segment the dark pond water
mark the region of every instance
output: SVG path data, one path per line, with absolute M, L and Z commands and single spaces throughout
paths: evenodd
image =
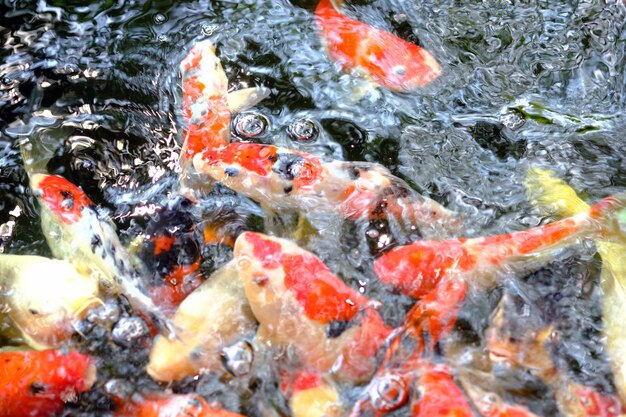
M 316 1 L 122 1 L 81 2 L 2 0 L 0 13 L 0 251 L 51 256 L 40 229 L 37 205 L 30 191 L 18 144 L 27 138 L 35 145 L 49 172 L 61 174 L 82 187 L 96 203 L 109 210 L 125 243 L 144 231 L 156 206 L 165 203 L 176 188 L 181 129 L 179 62 L 197 41 L 208 38 L 215 43 L 232 90 L 259 83 L 270 88 L 272 95 L 248 113 L 263 115 L 270 122 L 262 141 L 340 159 L 379 162 L 407 181 L 412 187 L 466 217 L 470 236 L 519 230 L 545 222 L 527 201 L 523 185 L 528 166 L 549 167 L 591 202 L 626 189 L 625 90 L 626 8 L 621 1 L 355 1 L 343 6 L 346 14 L 427 48 L 443 67 L 443 73 L 433 84 L 412 93 L 395 93 L 378 89 L 358 99 L 354 94 L 360 79 L 341 72 L 323 51 L 312 20 Z M 478 340 L 502 291 L 513 294 L 559 328 L 562 337 L 555 355 L 575 380 L 612 392 L 611 375 L 602 346 L 597 261 L 591 248 L 560 254 L 550 266 L 489 294 L 472 294 L 458 321 L 466 338 Z M 372 254 L 362 248 L 375 247 L 372 236 L 388 233 L 386 225 L 345 223 L 332 235 L 322 237 L 311 248 L 335 271 L 367 284 L 366 292 L 388 304 L 383 310 L 387 322 L 398 325 L 410 302 L 378 287 L 367 270 Z M 111 378 L 138 388 L 160 388 L 141 371 L 148 354 L 139 348 L 106 348 L 94 336 L 84 348 L 103 357 L 98 382 L 92 391 L 67 407 L 67 414 L 94 415 L 110 413 L 113 407 L 103 388 Z M 197 392 L 249 416 L 264 415 L 259 403 L 270 403 L 286 413 L 270 372 L 256 379 L 223 381 L 205 376 L 173 386 L 177 392 Z M 225 190 L 213 200 L 240 229 L 265 230 L 265 215 L 254 203 Z M 542 415 L 556 414 L 554 402 L 537 381 L 507 375 L 510 395 Z M 320 131 L 314 142 L 295 141 L 290 134 L 306 118 Z M 227 249 L 206 252 L 204 268 L 210 271 L 230 258 Z M 407 240 L 392 233 L 389 240 Z M 363 233 L 376 227 L 380 233 Z

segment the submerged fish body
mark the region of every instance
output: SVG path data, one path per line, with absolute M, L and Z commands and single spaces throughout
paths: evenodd
M 44 349 L 60 346 L 73 333 L 73 326 L 82 318 L 90 308 L 100 304 L 98 280 L 88 275 L 79 274 L 72 265 L 64 261 L 36 256 L 0 254 L 0 309 L 10 321 L 12 326 L 19 330 L 19 335 L 34 349 Z
M 150 361 L 147 368 L 148 374 L 157 381 L 169 382 L 196 375 L 202 372 L 225 372 L 221 356 L 222 349 L 242 338 L 254 335 L 257 324 L 246 299 L 242 283 L 233 264 L 229 263 L 217 271 L 183 301 L 173 317 L 173 323 L 179 329 L 177 338 L 169 339 L 158 336 L 150 354 Z
M 140 400 L 132 402 L 129 401 L 117 408 L 114 415 L 116 417 L 243 417 L 242 415 L 225 410 L 220 406 L 216 406 L 207 403 L 205 399 L 198 395 L 192 394 L 173 394 L 168 396 L 160 394 L 156 394 Z
M 82 190 L 62 177 L 54 175 L 34 174 L 31 178 L 31 187 L 40 204 L 43 231 L 52 252 L 55 257 L 69 261 L 79 273 L 97 275 L 105 287 L 126 297 L 133 307 L 145 314 L 159 329 L 168 333 L 172 331 L 171 325 L 149 296 L 141 280 L 142 266 L 139 261 L 131 256 L 122 245 L 110 220 L 101 218 L 93 203 Z
M 260 326 L 256 337 L 275 346 L 292 347 L 296 350 L 303 366 L 322 373 L 332 372 L 337 378 L 355 381 L 371 375 L 375 366 L 375 353 L 390 331 L 368 299 L 342 282 L 316 256 L 287 240 L 251 232 L 244 232 L 236 241 L 234 251 L 235 260 L 248 301 Z
M 325 211 L 337 213 L 349 219 L 380 218 L 387 216 L 396 216 L 411 223 L 429 227 L 456 222 L 452 213 L 435 202 L 416 193 L 406 184 L 382 166 L 374 163 L 334 161 L 326 162 L 312 154 L 269 145 L 246 143 L 232 143 L 224 148 L 208 150 L 194 157 L 194 164 L 197 170 L 268 207 L 279 209 L 289 208 L 307 212 Z
M 368 78 L 385 88 L 395 91 L 409 91 L 427 84 L 431 82 L 441 74 L 440 66 L 429 52 L 419 46 L 405 41 L 392 34 L 347 17 L 336 9 L 343 1 L 323 0 L 318 5 L 314 14 L 320 35 L 331 58 L 341 65 L 345 71 L 355 71 L 364 73 Z
M 37 417 L 44 417 L 55 415 L 61 411 L 65 402 L 72 400 L 78 393 L 86 391 L 92 386 L 96 378 L 96 369 L 92 357 L 73 351 L 66 353 L 56 350 L 37 351 L 0 352 L 0 417 L 30 416 Z
M 603 293 L 602 303 L 604 327 L 607 351 L 611 363 L 617 389 L 623 402 L 626 402 L 626 322 L 624 318 L 626 314 L 626 244 L 598 239 L 594 242 L 602 260 L 602 269 L 600 282 Z M 562 216 L 570 216 L 589 210 L 589 205 L 577 196 L 575 191 L 562 180 L 554 176 L 552 172 L 534 168 L 529 171 L 526 185 L 530 199 L 546 214 Z
M 491 324 L 486 333 L 487 350 L 493 361 L 506 361 L 511 365 L 524 367 L 554 390 L 557 406 L 562 415 L 569 417 L 591 417 L 595 416 L 610 417 L 617 417 L 626 414 L 626 409 L 616 395 L 602 393 L 591 387 L 579 384 L 570 379 L 566 371 L 558 369 L 549 352 L 549 346 L 553 341 L 554 327 L 549 325 L 537 328 L 536 323 L 530 323 L 532 319 L 526 314 L 515 317 L 508 313 L 513 310 L 506 294 L 501 300 L 492 317 Z

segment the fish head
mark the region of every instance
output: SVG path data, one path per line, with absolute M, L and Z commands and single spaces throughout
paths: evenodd
M 33 256 L 25 258 L 25 262 L 19 267 L 19 272 L 12 284 L 12 291 L 10 303 L 11 307 L 9 314 L 11 318 L 30 341 L 50 346 L 57 346 L 65 340 L 71 332 L 72 326 L 82 319 L 91 308 L 103 304 L 99 297 L 99 286 L 98 281 L 94 276 L 80 274 L 69 264 L 64 261 Z
M 324 172 L 320 159 L 313 155 L 269 145 L 237 142 L 218 149 L 211 148 L 194 157 L 194 165 L 197 170 L 208 175 L 232 189 L 250 196 L 254 199 L 275 205 L 279 199 L 284 199 L 293 195 L 301 196 L 308 193 L 323 180 Z
M 94 204 L 81 189 L 66 179 L 58 175 L 36 174 L 31 177 L 31 187 L 40 204 L 44 207 L 60 222 L 66 224 L 74 224 L 80 221 L 83 217 L 83 210 L 87 208 L 94 208 Z

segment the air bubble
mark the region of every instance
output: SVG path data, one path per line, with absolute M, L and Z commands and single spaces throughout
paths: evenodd
M 255 138 L 263 135 L 267 131 L 269 124 L 268 119 L 263 115 L 256 113 L 245 113 L 237 116 L 234 122 L 234 130 L 236 135 L 247 138 Z
M 288 132 L 292 140 L 299 141 L 306 141 L 306 142 L 315 140 L 319 135 L 319 128 L 317 124 L 313 121 L 308 119 L 299 119 L 291 123 L 288 128 Z

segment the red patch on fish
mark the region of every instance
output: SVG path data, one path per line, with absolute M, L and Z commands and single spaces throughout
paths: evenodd
M 352 319 L 358 311 L 361 297 L 356 291 L 349 287 L 333 274 L 320 259 L 311 254 L 306 253 L 296 255 L 286 254 L 282 256 L 281 263 L 285 273 L 284 281 L 285 285 L 294 295 L 306 314 L 310 319 L 326 323 L 331 321 Z
M 170 250 L 176 239 L 174 236 L 154 236 L 154 255 L 158 255 L 162 253 L 167 252 Z
M 119 407 L 114 416 L 153 417 L 173 416 L 198 417 L 245 417 L 238 414 L 225 410 L 219 406 L 209 405 L 201 396 L 193 394 L 182 395 L 180 394 L 172 394 L 168 396 L 147 398 L 140 402 L 131 401 Z
M 277 242 L 271 239 L 263 237 L 261 234 L 252 232 L 246 232 L 240 235 L 238 239 L 243 239 L 252 246 L 253 251 L 252 252 L 253 256 L 260 262 L 264 268 L 272 269 L 279 268 L 282 254 L 282 246 Z
M 304 160 L 299 166 L 296 174 L 293 180 L 294 187 L 298 190 L 306 190 L 311 188 L 311 186 L 317 183 L 321 180 L 323 170 L 319 159 L 313 155 L 304 153 L 295 152 L 304 158 Z
M 72 224 L 79 222 L 82 218 L 82 210 L 87 207 L 93 206 L 93 203 L 82 190 L 64 178 L 56 175 L 45 175 L 37 186 L 42 191 L 41 198 L 45 204 L 63 223 Z
M 397 288 L 405 294 L 415 298 L 419 298 L 432 291 L 449 270 L 454 268 L 460 272 L 470 270 L 475 264 L 476 258 L 465 249 L 461 240 L 456 239 L 447 241 L 420 241 L 394 249 L 380 257 L 374 264 L 374 270 L 381 281 Z
M 95 371 L 93 357 L 73 351 L 66 354 L 56 350 L 41 351 L 8 352 L 0 353 L 0 417 L 11 417 L 25 415 L 37 417 L 55 415 L 60 412 L 66 400 L 73 394 L 89 390 L 95 379 Z
M 229 145 L 219 149 L 207 149 L 203 154 L 203 160 L 212 165 L 220 164 L 224 165 L 235 164 L 248 171 L 261 176 L 267 176 L 272 172 L 272 168 L 277 160 L 277 148 L 273 146 L 259 144 L 245 143 L 232 143 Z
M 424 49 L 414 44 L 405 41 L 392 34 L 347 17 L 337 11 L 330 0 L 322 0 L 318 5 L 315 12 L 316 21 L 321 35 L 325 40 L 329 55 L 342 66 L 344 70 L 349 71 L 361 68 L 367 71 L 368 75 L 381 86 L 397 91 L 407 91 L 427 84 L 439 76 L 441 69 L 432 56 Z
M 622 404 L 618 397 L 611 395 L 604 395 L 590 387 L 578 385 L 573 391 L 575 397 L 579 404 L 580 408 L 584 410 L 585 416 L 592 417 L 616 417 L 626 413 L 626 409 Z
M 293 383 L 292 389 L 294 393 L 295 392 L 316 388 L 324 384 L 319 374 L 314 372 L 303 371 L 298 373 Z
M 420 373 L 419 386 L 422 394 L 412 403 L 411 417 L 474 417 L 474 413 L 464 395 L 453 379 L 450 368 L 446 365 L 423 362 L 422 366 L 416 371 Z

